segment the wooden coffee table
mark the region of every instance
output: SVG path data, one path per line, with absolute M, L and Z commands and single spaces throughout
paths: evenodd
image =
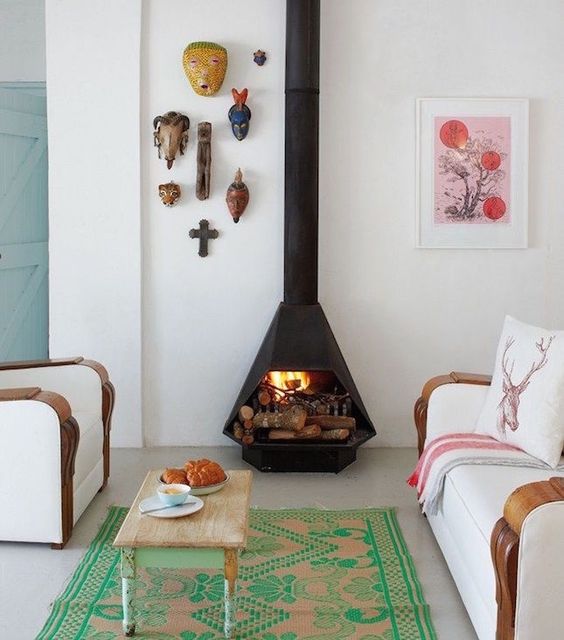
M 114 542 L 114 546 L 121 548 L 121 563 L 123 618 L 123 628 L 125 636 L 134 636 L 135 630 L 134 580 L 137 567 L 184 568 L 223 568 L 225 577 L 225 612 L 224 629 L 226 638 L 232 638 L 235 621 L 235 596 L 238 571 L 238 553 L 246 547 L 252 471 L 227 471 L 231 479 L 221 491 L 202 497 L 205 506 L 198 512 L 185 517 L 164 519 L 141 514 L 138 507 L 140 501 L 155 494 L 162 470 L 152 470 L 147 475 Z

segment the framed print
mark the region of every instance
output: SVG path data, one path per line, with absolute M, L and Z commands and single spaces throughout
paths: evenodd
M 417 214 L 416 245 L 422 248 L 527 248 L 528 222 L 528 99 L 451 99 L 423 98 L 417 100 Z

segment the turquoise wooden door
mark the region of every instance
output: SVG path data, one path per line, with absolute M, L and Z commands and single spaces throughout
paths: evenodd
M 43 358 L 48 356 L 48 212 L 46 98 L 0 87 L 0 361 Z

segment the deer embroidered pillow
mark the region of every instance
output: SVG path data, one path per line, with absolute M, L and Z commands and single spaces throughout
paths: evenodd
M 474 431 L 486 434 L 523 450 L 554 468 L 559 463 L 564 443 L 564 331 L 551 331 L 528 325 L 507 315 L 497 351 L 493 379 L 483 408 Z

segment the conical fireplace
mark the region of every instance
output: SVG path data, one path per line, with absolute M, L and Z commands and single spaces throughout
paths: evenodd
M 280 304 L 224 428 L 224 433 L 242 445 L 243 459 L 262 471 L 326 471 L 337 472 L 355 460 L 357 447 L 375 435 L 374 428 L 318 299 L 318 177 L 319 87 L 319 34 L 320 12 L 319 0 L 287 0 L 286 47 L 285 183 L 284 301 Z

